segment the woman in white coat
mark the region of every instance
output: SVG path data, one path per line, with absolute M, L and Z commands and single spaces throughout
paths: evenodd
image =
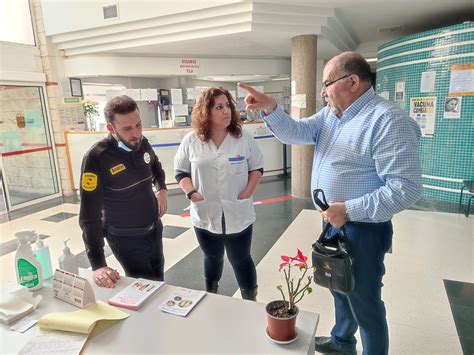
M 256 270 L 250 253 L 253 223 L 255 218 L 252 196 L 263 174 L 263 157 L 252 135 L 242 129 L 242 123 L 230 93 L 223 88 L 208 88 L 198 99 L 192 113 L 192 131 L 183 138 L 174 161 L 175 174 L 180 187 L 191 201 L 191 218 L 199 244 L 204 253 L 204 267 L 207 291 L 217 293 L 218 283 L 222 275 L 225 250 L 233 269 L 244 299 L 256 300 L 257 289 Z

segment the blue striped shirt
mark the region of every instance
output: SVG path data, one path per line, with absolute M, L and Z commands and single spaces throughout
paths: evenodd
M 293 120 L 279 107 L 264 119 L 268 127 L 281 142 L 289 144 L 314 144 L 314 152 L 311 187 L 312 191 L 317 188 L 323 189 L 328 203 L 345 202 L 348 216 L 351 221 L 378 223 L 390 220 L 393 215 L 409 207 L 420 198 L 422 189 L 421 178 L 421 166 L 418 151 L 418 145 L 421 134 L 418 124 L 395 104 L 380 97 L 370 88 L 344 111 L 340 118 L 334 115 L 327 106 L 311 117 Z

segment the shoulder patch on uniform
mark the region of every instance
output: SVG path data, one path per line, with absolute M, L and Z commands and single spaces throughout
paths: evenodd
M 82 176 L 82 187 L 84 191 L 88 191 L 89 192 L 94 191 L 97 187 L 98 178 L 96 174 L 94 173 L 88 172 L 84 172 Z
M 126 168 L 124 164 L 119 164 L 109 169 L 110 173 L 113 175 L 115 175 L 121 172 L 122 171 L 126 170 Z

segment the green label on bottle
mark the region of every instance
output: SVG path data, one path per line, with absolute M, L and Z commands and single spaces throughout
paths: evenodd
M 36 287 L 39 283 L 38 271 L 36 267 L 25 259 L 18 259 L 18 268 L 20 284 L 29 288 Z

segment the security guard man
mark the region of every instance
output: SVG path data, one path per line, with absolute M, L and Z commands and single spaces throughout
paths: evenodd
M 115 256 L 122 266 L 127 276 L 159 280 L 163 280 L 164 268 L 164 259 L 162 241 L 163 226 L 160 219 L 167 211 L 167 191 L 165 181 L 165 174 L 159 161 L 148 141 L 142 134 L 142 126 L 140 114 L 136 102 L 126 95 L 117 97 L 108 102 L 104 110 L 109 135 L 92 146 L 82 159 L 81 200 L 79 220 L 83 235 L 87 255 L 92 267 L 94 281 L 100 286 L 113 288 L 119 276 L 118 272 L 107 266 L 104 253 L 104 236 Z M 158 191 L 155 198 L 152 183 Z

